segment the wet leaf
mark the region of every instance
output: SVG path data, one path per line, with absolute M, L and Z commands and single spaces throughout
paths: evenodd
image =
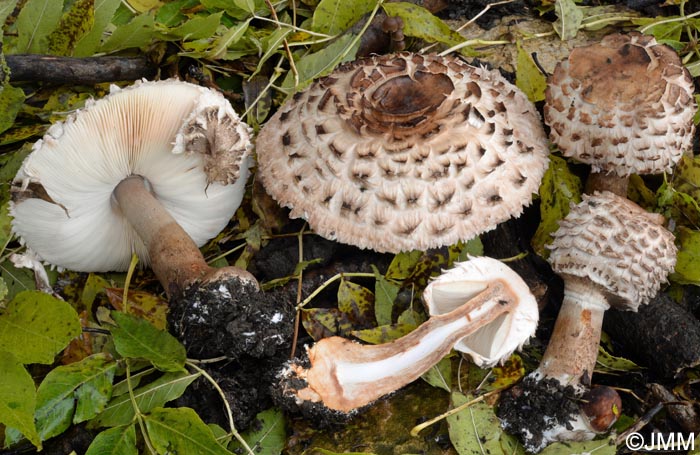
M 537 230 L 531 241 L 531 245 L 536 253 L 542 257 L 547 258 L 550 252 L 544 247 L 552 241 L 551 234 L 558 229 L 560 220 L 568 214 L 571 201 L 578 204 L 581 200 L 581 180 L 569 170 L 565 161 L 561 158 L 551 155 L 549 167 L 544 176 L 539 190 L 540 198 L 540 214 L 541 220 Z
M 155 35 L 155 24 L 153 15 L 149 13 L 144 13 L 135 17 L 128 23 L 117 27 L 101 47 L 100 51 L 106 53 L 133 48 L 140 48 L 149 44 Z
M 81 330 L 78 314 L 69 304 L 50 295 L 37 291 L 25 291 L 18 294 L 7 306 L 0 316 L 0 351 L 11 352 L 21 362 L 26 364 L 33 363 L 52 364 L 56 354 L 66 347 L 71 340 L 80 334 Z
M 459 455 L 480 455 L 484 453 L 502 453 L 500 440 L 503 434 L 499 421 L 494 412 L 492 407 L 483 402 L 478 402 L 457 413 L 447 417 L 448 428 L 451 442 Z M 451 397 L 452 407 L 456 407 L 470 401 L 475 397 L 457 392 L 452 392 Z
M 343 0 L 321 0 L 314 10 L 311 24 L 311 30 L 320 33 L 331 35 L 335 35 L 344 31 L 358 20 L 364 15 L 372 11 L 376 4 L 376 0 L 358 0 L 350 2 Z
M 523 49 L 520 41 L 517 41 L 517 48 L 518 52 L 517 57 L 516 80 L 516 86 L 524 92 L 530 101 L 534 103 L 545 99 L 545 91 L 547 84 L 546 77 L 535 63 L 531 55 Z
M 284 415 L 277 409 L 269 409 L 256 414 L 256 423 L 253 428 L 245 432 L 241 435 L 256 455 L 280 455 L 285 446 L 287 438 Z M 228 448 L 235 453 L 243 453 L 243 447 L 239 442 L 235 440 Z
M 452 362 L 451 358 L 447 357 L 441 360 L 429 370 L 420 377 L 434 387 L 440 388 L 448 392 L 451 392 L 452 378 Z
M 72 55 L 76 57 L 83 57 L 93 55 L 101 45 L 103 34 L 106 28 L 110 23 L 120 3 L 120 0 L 96 0 L 94 7 L 94 16 L 92 28 L 79 39 L 74 48 Z
M 159 454 L 213 454 L 230 455 L 231 453 L 218 443 L 214 437 L 212 430 L 202 421 L 195 411 L 189 408 L 155 408 L 152 412 L 144 417 L 150 441 Z
M 350 34 L 341 36 L 331 44 L 316 52 L 308 54 L 301 58 L 296 62 L 296 68 L 298 72 L 298 78 L 299 84 L 295 84 L 295 75 L 290 70 L 282 83 L 282 88 L 291 92 L 301 90 L 310 84 L 313 80 L 326 75 L 332 71 L 338 64 L 354 59 L 359 45 L 359 40 L 355 40 L 355 36 Z
M 161 331 L 167 329 L 167 316 L 168 306 L 167 301 L 158 296 L 145 291 L 129 290 L 127 294 L 128 308 L 128 313 L 151 323 L 157 329 Z M 119 311 L 124 311 L 123 304 L 123 289 L 119 288 L 105 288 L 104 291 L 113 307 Z
M 520 356 L 516 354 L 512 354 L 510 358 L 501 366 L 492 367 L 491 376 L 494 379 L 484 387 L 484 391 L 487 391 L 510 386 L 521 380 L 524 376 L 526 371 Z
M 675 269 L 670 278 L 674 281 L 680 284 L 687 284 L 700 285 L 700 231 L 691 229 L 684 227 L 680 227 L 676 232 L 676 241 L 679 247 Z
M 138 455 L 138 450 L 136 444 L 136 440 L 135 423 L 129 425 L 116 427 L 105 430 L 99 433 L 92 442 L 85 453 L 85 455 Z
M 142 413 L 150 412 L 153 408 L 161 406 L 181 396 L 189 385 L 201 375 L 198 373 L 194 374 L 180 373 L 165 373 L 161 377 L 150 383 L 134 390 L 134 397 L 138 407 Z M 130 424 L 134 420 L 135 414 L 129 394 L 123 394 L 109 401 L 103 412 L 90 422 L 93 427 L 110 427 Z
M 557 20 L 553 24 L 554 29 L 559 36 L 561 40 L 568 40 L 574 38 L 580 29 L 583 18 L 583 13 L 580 7 L 572 0 L 556 0 L 555 5 L 555 12 L 557 16 Z
M 24 91 L 20 88 L 13 87 L 9 83 L 5 83 L 0 89 L 0 133 L 4 132 L 13 126 L 17 115 L 20 110 L 21 109 L 25 99 Z
M 10 353 L 0 350 L 0 371 L 2 371 L 2 381 L 0 381 L 0 422 L 7 427 L 16 429 L 34 444 L 37 448 L 41 450 L 41 441 L 34 422 L 34 414 L 36 403 L 36 392 L 33 379 L 18 359 Z
M 598 350 L 597 363 L 595 369 L 596 372 L 613 372 L 636 371 L 642 370 L 642 368 L 630 360 L 620 357 L 614 356 L 608 352 L 601 346 L 600 346 Z
M 404 23 L 403 32 L 406 36 L 415 37 L 430 42 L 436 42 L 452 46 L 463 42 L 464 38 L 458 33 L 452 30 L 447 24 L 424 8 L 414 4 L 406 2 L 394 2 L 390 3 L 384 3 L 382 7 L 389 16 L 400 16 Z
M 18 38 L 16 48 L 13 53 L 22 53 L 45 54 L 48 50 L 48 37 L 56 27 L 60 20 L 62 13 L 62 2 L 54 0 L 28 0 L 21 9 L 16 22 Z
M 111 329 L 115 348 L 120 355 L 129 358 L 142 358 L 148 360 L 158 369 L 162 371 L 182 371 L 186 358 L 185 347 L 167 331 L 159 330 L 147 321 L 129 314 L 113 311 L 111 314 L 117 325 Z
M 75 44 L 87 34 L 94 26 L 95 0 L 75 0 L 67 11 L 63 13 L 56 29 L 49 35 L 48 39 L 49 53 L 53 55 L 66 56 L 72 55 Z
M 366 288 L 358 284 L 342 279 L 337 293 L 338 305 L 338 309 L 347 316 L 348 320 L 354 329 L 368 328 L 374 326 L 374 304 L 375 298 L 373 293 Z
M 76 363 L 57 367 L 48 373 L 40 385 L 37 392 L 37 403 L 35 415 L 38 430 L 42 440 L 46 440 L 64 432 L 73 423 L 78 423 L 91 419 L 104 409 L 111 396 L 112 386 L 116 363 L 105 354 L 97 354 Z
M 352 331 L 351 335 L 362 341 L 372 344 L 384 344 L 399 338 L 409 333 L 417 327 L 413 324 L 401 323 L 395 323 L 397 324 L 385 325 L 369 329 Z
M 593 454 L 598 455 L 614 455 L 617 453 L 615 441 L 616 436 L 613 434 L 604 439 L 599 439 L 591 441 L 579 442 L 554 443 L 545 448 L 539 455 L 589 455 Z

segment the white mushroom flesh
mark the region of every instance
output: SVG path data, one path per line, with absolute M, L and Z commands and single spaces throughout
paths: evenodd
M 266 189 L 279 203 L 292 209 L 291 216 L 305 218 L 316 232 L 325 237 L 364 248 L 392 252 L 435 247 L 471 238 L 520 213 L 531 201 L 547 166 L 548 146 L 537 111 L 522 93 L 495 71 L 473 67 L 454 57 L 403 53 L 364 59 L 343 65 L 330 75 L 317 81 L 280 108 L 261 130 L 256 143 L 260 177 Z

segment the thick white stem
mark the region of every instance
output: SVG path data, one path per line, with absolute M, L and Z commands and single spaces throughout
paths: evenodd
M 559 313 L 548 345 L 541 362 L 535 374 L 544 377 L 555 378 L 563 385 L 573 385 L 581 394 L 589 384 L 596 362 L 604 312 L 610 307 L 601 289 L 586 279 L 573 276 L 565 276 L 565 293 L 563 302 Z
M 317 343 L 308 352 L 312 367 L 307 370 L 293 366 L 297 375 L 307 381 L 307 387 L 297 392 L 298 398 L 306 401 L 321 402 L 328 408 L 345 412 L 361 407 L 414 381 L 446 355 L 458 341 L 492 322 L 505 312 L 514 311 L 517 304 L 517 297 L 503 281 L 495 280 L 481 293 L 453 311 L 439 316 L 433 316 L 411 333 L 395 341 L 380 345 L 362 345 L 340 337 L 325 338 Z

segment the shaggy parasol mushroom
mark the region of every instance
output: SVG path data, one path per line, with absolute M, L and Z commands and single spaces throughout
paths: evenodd
M 316 233 L 330 239 L 382 252 L 394 252 L 435 247 L 469 239 L 522 212 L 537 190 L 548 161 L 547 141 L 536 109 L 519 90 L 497 72 L 471 66 L 456 57 L 400 53 L 362 59 L 342 65 L 330 75 L 315 82 L 305 91 L 298 93 L 265 124 L 257 138 L 258 175 L 266 189 L 280 204 L 291 208 L 291 218 L 304 217 Z
M 151 266 L 168 294 L 182 291 L 195 281 L 206 280 L 219 273 L 207 265 L 198 248 L 224 228 L 241 202 L 248 173 L 248 157 L 251 147 L 248 128 L 221 94 L 199 86 L 175 80 L 143 82 L 124 89 L 113 88 L 109 96 L 89 103 L 64 121 L 52 125 L 43 139 L 37 142 L 13 181 L 11 213 L 13 230 L 27 246 L 48 263 L 71 270 L 101 272 L 126 270 L 134 252 L 145 265 Z
M 650 174 L 670 172 L 673 166 L 690 147 L 694 133 L 693 117 L 696 110 L 693 94 L 694 86 L 692 78 L 674 50 L 666 45 L 658 44 L 653 37 L 632 32 L 628 34 L 610 34 L 598 43 L 574 49 L 568 58 L 558 64 L 548 81 L 544 111 L 545 122 L 551 127 L 550 138 L 566 156 L 591 165 L 592 171 L 587 184 L 587 192 L 607 190 L 626 197 L 628 175 L 633 174 Z
M 317 416 L 327 410 L 348 413 L 400 388 L 418 378 L 446 355 L 457 344 L 480 365 L 487 366 L 504 360 L 534 334 L 538 318 L 538 312 L 536 300 L 518 274 L 495 259 L 480 257 L 458 265 L 431 282 L 425 290 L 424 297 L 430 308 L 442 314 L 434 315 L 408 335 L 386 344 L 374 345 L 363 345 L 341 337 L 324 338 L 307 350 L 308 361 L 292 361 L 281 374 L 280 399 L 283 405 Z
M 13 231 L 46 262 L 75 271 L 124 271 L 135 252 L 143 264 L 150 265 L 170 298 L 169 319 L 172 327 L 193 355 L 235 355 L 239 352 L 263 353 L 288 342 L 284 337 L 269 337 L 265 329 L 250 330 L 264 323 L 283 333 L 291 333 L 292 315 L 257 291 L 257 280 L 247 272 L 236 267 L 210 268 L 198 248 L 224 228 L 241 202 L 249 170 L 250 132 L 221 93 L 175 79 L 157 82 L 143 82 L 124 89 L 113 88 L 109 96 L 90 103 L 63 122 L 54 124 L 25 160 L 13 183 L 11 212 Z
M 502 400 L 499 415 L 505 428 L 520 436 L 528 450 L 537 452 L 553 441 L 591 439 L 597 433 L 606 431 L 619 415 L 619 399 L 609 392 L 592 391 L 610 407 L 595 409 L 596 414 L 586 416 L 575 402 L 572 406 L 559 405 L 553 410 L 545 409 L 555 393 L 568 402 L 587 393 L 597 356 L 604 312 L 611 307 L 632 311 L 645 304 L 657 293 L 675 264 L 676 251 L 673 234 L 663 227 L 664 216 L 647 212 L 628 200 L 609 192 L 599 192 L 592 195 L 584 195 L 583 202 L 573 207 L 554 235 L 549 260 L 554 270 L 564 278 L 565 295 L 550 341 L 539 366 L 510 397 Z

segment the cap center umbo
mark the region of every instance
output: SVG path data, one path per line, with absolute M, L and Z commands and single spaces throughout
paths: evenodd
M 415 115 L 420 115 L 438 108 L 455 87 L 447 75 L 422 72 L 416 72 L 413 77 L 406 75 L 390 79 L 375 89 L 371 96 L 373 107 L 384 114 L 399 117 L 405 117 Z

